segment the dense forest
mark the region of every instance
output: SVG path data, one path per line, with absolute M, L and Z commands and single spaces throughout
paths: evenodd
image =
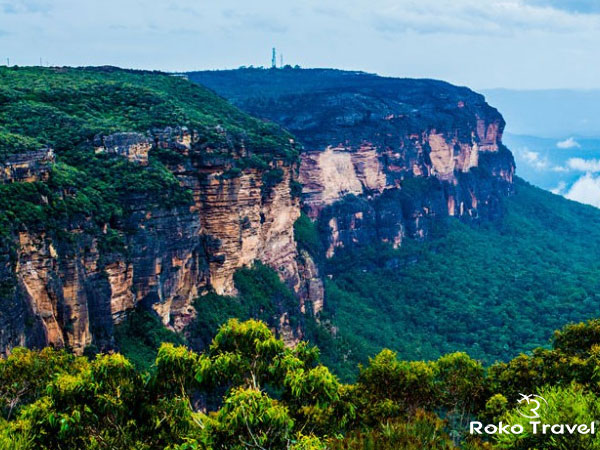
M 396 251 L 386 244 L 341 252 L 331 259 L 324 258 L 325 238 L 324 225 L 302 215 L 295 224 L 295 235 L 300 247 L 315 255 L 325 275 L 326 300 L 325 309 L 316 320 L 310 316 L 292 314 L 292 322 L 301 321 L 309 341 L 320 348 L 322 361 L 345 382 L 355 381 L 359 364 L 368 364 L 368 358 L 388 346 L 405 360 L 433 360 L 447 353 L 462 351 L 487 365 L 510 359 L 539 347 L 549 348 L 552 331 L 568 324 L 599 317 L 600 263 L 595 256 L 600 252 L 600 213 L 597 209 L 570 201 L 517 180 L 515 194 L 506 200 L 504 219 L 471 225 L 452 218 L 438 222 L 430 240 L 423 242 L 408 240 Z M 238 297 L 219 296 L 213 293 L 196 300 L 197 317 L 187 333 L 188 344 L 199 349 L 206 348 L 220 325 L 232 318 L 261 320 L 275 328 L 279 310 L 293 311 L 294 295 L 269 267 L 257 262 L 253 267 L 241 269 L 235 275 Z M 143 311 L 136 313 L 118 329 L 117 338 L 122 350 L 140 367 L 148 368 L 161 341 L 178 342 L 182 339 L 164 329 L 157 320 Z M 143 351 L 146 359 L 135 355 Z M 161 339 L 147 337 L 161 334 Z M 146 346 L 139 343 L 152 339 Z
M 600 408 L 596 378 L 600 340 L 600 321 L 571 325 L 554 334 L 553 349 L 539 348 L 510 361 L 486 367 L 464 353 L 449 353 L 433 361 L 404 361 L 392 350 L 383 350 L 360 368 L 356 383 L 343 385 L 319 360 L 319 350 L 303 341 L 292 349 L 276 338 L 262 321 L 231 319 L 222 325 L 208 348 L 201 354 L 171 343 L 162 344 L 151 367 L 141 372 L 122 354 L 103 354 L 90 359 L 50 348 L 39 351 L 16 348 L 8 358 L 0 360 L 0 447 L 7 449 L 230 449 L 432 449 L 500 449 L 561 448 L 600 449 L 600 441 L 591 434 L 558 434 L 551 437 L 532 433 L 516 402 L 523 390 L 544 396 L 547 403 L 542 413 L 546 423 L 590 423 L 597 419 Z M 486 423 L 522 424 L 526 431 L 522 434 L 473 435 L 468 432 L 468 422 L 476 419 Z
M 600 346 L 600 260 L 600 211 L 542 191 L 517 178 L 503 196 L 492 196 L 494 214 L 456 218 L 443 215 L 428 218 L 423 238 L 405 236 L 399 249 L 379 239 L 337 250 L 331 259 L 325 256 L 331 237 L 329 218 L 355 215 L 370 199 L 350 194 L 326 207 L 314 221 L 304 213 L 295 221 L 293 232 L 298 249 L 310 255 L 324 284 L 324 310 L 314 313 L 274 268 L 258 260 L 233 274 L 234 294 L 221 296 L 207 284 L 197 294 L 180 334 L 164 326 L 151 301 L 134 303 L 118 322 L 109 312 L 93 338 L 78 357 L 71 349 L 6 347 L 7 356 L 0 360 L 0 448 L 17 449 L 341 449 L 441 449 L 600 448 L 595 436 L 559 436 L 545 441 L 535 434 L 484 436 L 468 434 L 469 421 L 523 423 L 517 402 L 521 393 L 542 395 L 547 401 L 544 421 L 586 424 L 598 418 L 598 350 Z M 219 167 L 219 181 L 236 179 L 245 171 L 258 170 L 254 186 L 259 202 L 282 177 L 281 161 L 296 171 L 301 148 L 289 133 L 273 123 L 251 118 L 212 92 L 180 78 L 158 73 L 127 71 L 107 67 L 82 69 L 56 68 L 0 68 L 0 163 L 27 153 L 52 148 L 56 158 L 45 179 L 0 184 L 0 311 L 7 317 L 14 311 L 19 282 L 13 269 L 17 266 L 20 233 L 29 232 L 51 237 L 58 249 L 47 258 L 66 268 L 79 247 L 90 250 L 81 236 L 94 238 L 100 257 L 90 267 L 104 267 L 117 253 L 127 265 L 131 260 L 131 237 L 141 233 L 129 219 L 134 204 L 172 212 L 175 221 L 194 210 L 194 198 L 169 168 L 181 164 L 181 154 L 154 143 L 143 166 L 94 148 L 96 137 L 118 132 L 146 132 L 173 126 L 189 127 L 196 135 L 198 177 L 206 176 L 208 159 Z M 400 177 L 389 207 L 398 209 L 443 189 L 436 177 Z M 301 185 L 292 177 L 286 187 L 299 215 Z M 296 346 L 285 345 L 281 324 L 284 316 L 292 337 L 303 336 Z M 59 275 L 50 275 L 44 287 L 57 298 Z M 212 245 L 207 238 L 196 243 L 208 256 L 197 264 L 209 264 Z M 163 283 L 161 263 L 154 261 L 139 270 L 158 270 L 157 283 Z M 37 323 L 23 313 L 24 328 L 30 332 Z M 442 91 L 438 103 L 452 86 L 435 82 Z M 85 313 L 92 302 L 75 304 Z M 475 167 L 468 176 L 485 178 Z M 64 319 L 65 334 L 75 325 Z M 240 216 L 240 231 L 250 222 Z M 437 108 L 431 107 L 427 119 L 435 117 Z M 141 253 L 151 240 L 140 240 Z
M 62 231 L 69 224 L 92 216 L 94 221 L 86 224 L 86 231 L 103 236 L 108 251 L 119 250 L 119 238 L 113 228 L 129 215 L 128 202 L 134 196 L 145 196 L 149 204 L 170 207 L 192 204 L 190 192 L 183 188 L 163 163 L 177 161 L 178 155 L 167 149 L 152 151 L 148 167 L 131 164 L 123 159 L 95 153 L 92 143 L 96 136 L 122 131 L 146 131 L 175 125 L 186 126 L 199 132 L 200 146 L 221 150 L 219 154 L 205 152 L 209 158 L 228 158 L 231 162 L 231 174 L 239 173 L 244 166 L 266 167 L 274 157 L 297 158 L 297 152 L 289 143 L 290 136 L 278 127 L 252 118 L 229 104 L 207 89 L 195 86 L 182 79 L 159 73 L 120 70 L 112 67 L 83 69 L 65 68 L 1 68 L 0 73 L 0 162 L 12 155 L 51 146 L 58 157 L 48 182 L 0 184 L 0 246 L 6 245 L 11 231 L 24 228 Z M 261 149 L 251 156 L 239 155 L 241 142 L 246 149 Z M 100 234 L 97 229 L 108 223 L 109 227 Z M 68 196 L 62 195 L 64 191 L 76 193 Z
M 335 341 L 320 342 L 326 362 L 347 381 L 356 375 L 356 363 L 366 363 L 369 356 L 388 346 L 407 359 L 434 359 L 451 351 L 463 351 L 487 364 L 506 360 L 536 347 L 549 345 L 548 337 L 552 331 L 568 323 L 599 317 L 600 263 L 597 257 L 600 251 L 600 210 L 561 198 L 517 179 L 514 195 L 504 201 L 505 216 L 498 221 L 470 225 L 454 219 L 436 222 L 436 231 L 428 242 L 406 240 L 398 251 L 384 244 L 337 254 L 333 259 L 321 258 L 326 276 L 326 300 L 322 321 L 337 329 Z M 321 224 L 302 218 L 296 225 L 297 237 L 303 246 L 318 255 L 323 252 Z

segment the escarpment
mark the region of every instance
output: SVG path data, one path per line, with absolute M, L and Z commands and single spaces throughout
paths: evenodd
M 66 78 L 75 86 L 70 107 L 100 112 L 78 125 L 75 116 L 66 130 L 58 130 L 40 114 L 35 128 L 20 136 L 17 106 L 5 105 L 0 110 L 11 139 L 6 143 L 0 139 L 0 155 L 9 155 L 2 160 L 3 203 L 0 218 L 0 351 L 5 354 L 18 345 L 67 347 L 80 354 L 88 347 L 103 350 L 114 348 L 114 328 L 136 307 L 153 310 L 165 325 L 181 333 L 195 317 L 194 300 L 209 291 L 234 296 L 236 292 L 233 277 L 236 270 L 259 260 L 272 267 L 298 296 L 298 310 L 305 301 L 314 301 L 313 312 L 322 304 L 322 292 L 314 288 L 315 280 L 304 281 L 298 267 L 299 256 L 294 239 L 293 224 L 300 214 L 300 198 L 291 192 L 298 173 L 298 154 L 291 136 L 275 126 L 261 124 L 214 95 L 190 83 L 162 75 L 103 69 L 35 70 L 4 70 L 0 75 L 21 85 L 25 78 L 43 77 L 50 84 Z M 141 102 L 156 89 L 158 97 L 146 99 L 151 105 L 161 104 L 158 111 L 138 105 L 133 120 L 117 96 L 138 94 Z M 285 312 L 276 320 L 282 324 L 280 334 L 290 343 L 298 339 L 302 330 L 288 326 Z M 37 142 L 41 137 L 55 150 L 25 151 L 8 144 Z M 115 89 L 114 97 L 92 98 L 87 89 Z M 122 119 L 112 131 L 104 131 L 105 117 Z M 31 82 L 31 92 L 15 92 L 15 103 L 21 95 L 36 96 L 36 82 Z M 67 114 L 50 100 L 46 108 L 58 116 Z M 79 76 L 87 82 L 77 87 Z M 139 93 L 132 86 L 142 85 Z M 165 101 L 165 91 L 172 96 Z
M 211 237 L 216 243 L 215 251 L 208 262 L 211 285 L 218 294 L 234 294 L 233 274 L 237 268 L 249 265 L 255 260 L 260 260 L 273 267 L 297 290 L 300 283 L 296 261 L 297 253 L 293 233 L 293 224 L 300 214 L 299 198 L 292 196 L 290 185 L 295 178 L 296 166 L 277 161 L 267 170 L 248 168 L 233 177 L 219 162 L 207 162 L 205 153 L 195 155 L 192 149 L 191 156 L 185 163 L 172 166 L 171 170 L 194 195 L 194 208 L 201 218 L 203 234 Z
M 67 346 L 80 354 L 87 346 L 108 347 L 112 345 L 113 328 L 138 304 L 153 309 L 165 325 L 181 332 L 194 316 L 193 300 L 210 288 L 221 294 L 235 294 L 233 275 L 237 269 L 260 260 L 274 268 L 297 293 L 302 288 L 297 263 L 298 254 L 293 234 L 293 223 L 300 216 L 299 198 L 292 196 L 290 186 L 296 170 L 294 165 L 281 160 L 268 169 L 246 168 L 232 175 L 229 160 L 207 158 L 208 150 L 196 148 L 194 142 L 186 140 L 186 135 L 195 133 L 183 128 L 170 128 L 168 140 L 164 141 L 165 130 L 156 130 L 147 134 L 129 133 L 99 137 L 97 142 L 112 143 L 113 155 L 147 166 L 148 154 L 157 149 L 168 149 L 180 157 L 177 163 L 167 165 L 182 184 L 192 192 L 193 198 L 189 205 L 172 208 L 149 207 L 146 195 L 128 199 L 129 217 L 116 229 L 124 247 L 105 253 L 100 251 L 102 237 L 92 237 L 85 234 L 82 225 L 65 231 L 76 236 L 74 245 L 64 244 L 46 232 L 19 231 L 12 276 L 16 282 L 14 296 L 23 300 L 25 307 L 21 314 L 33 318 L 36 332 L 31 334 L 25 329 L 3 335 L 1 344 L 4 349 L 17 345 L 44 345 Z M 314 301 L 322 305 L 322 298 Z
M 232 71 L 195 72 L 188 74 L 191 80 L 208 86 L 251 114 L 276 122 L 297 136 L 306 149 L 301 156 L 299 181 L 303 184 L 302 196 L 304 208 L 309 216 L 324 223 L 329 231 L 327 256 L 332 257 L 338 248 L 368 245 L 376 241 L 385 241 L 399 247 L 404 237 L 425 239 L 435 218 L 454 216 L 466 221 L 493 219 L 501 216 L 501 198 L 511 193 L 515 167 L 512 155 L 501 140 L 505 123 L 499 112 L 487 104 L 482 96 L 470 90 L 438 81 L 384 78 L 369 74 L 322 69 L 305 70 L 288 68 L 279 70 L 243 69 Z
M 295 243 L 294 226 L 303 209 L 322 231 L 324 257 L 332 257 L 340 250 L 384 241 L 398 248 L 406 238 L 426 239 L 437 219 L 452 216 L 472 222 L 500 217 L 502 197 L 511 194 L 515 162 L 501 140 L 504 122 L 499 113 L 471 90 L 429 80 L 397 80 L 350 72 L 289 70 L 273 71 L 259 70 L 190 74 L 190 79 L 204 83 L 263 121 L 250 117 L 211 92 L 174 76 L 103 69 L 0 69 L 4 82 L 22 87 L 30 77 L 30 91 L 14 89 L 12 104 L 0 105 L 0 227 L 0 352 L 6 353 L 15 346 L 65 346 L 80 354 L 88 347 L 107 350 L 115 347 L 114 330 L 134 308 L 151 309 L 171 329 L 184 333 L 196 314 L 194 300 L 208 293 L 236 296 L 234 273 L 258 260 L 271 267 L 295 294 L 297 310 L 312 315 L 324 309 L 324 288 L 317 257 Z M 279 308 L 274 322 L 285 341 L 293 344 L 303 332 L 295 316 Z M 68 109 L 44 92 L 36 92 L 40 75 L 61 97 L 66 89 L 72 102 Z M 20 126 L 25 114 L 32 117 L 30 128 Z M 94 95 L 109 90 L 111 95 Z

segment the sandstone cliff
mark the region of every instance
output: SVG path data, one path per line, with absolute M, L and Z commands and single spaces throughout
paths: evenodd
M 26 214 L 9 198 L 10 214 L 0 214 L 0 272 L 0 352 L 8 352 L 13 346 L 66 346 L 81 354 L 88 345 L 107 350 L 114 347 L 114 329 L 135 306 L 152 309 L 166 326 L 181 332 L 194 318 L 193 300 L 211 290 L 218 294 L 235 295 L 234 272 L 258 259 L 273 268 L 297 296 L 299 311 L 316 314 L 324 307 L 324 288 L 315 257 L 332 257 L 339 250 L 385 241 L 398 248 L 406 238 L 426 239 L 437 218 L 453 216 L 472 223 L 502 216 L 502 197 L 511 194 L 514 160 L 501 141 L 504 122 L 500 114 L 475 92 L 437 81 L 388 79 L 360 73 L 332 71 L 258 70 L 190 74 L 190 79 L 204 83 L 254 115 L 279 123 L 301 140 L 299 144 L 280 128 L 249 118 L 213 94 L 173 77 L 125 72 L 110 68 L 75 73 L 90 80 L 70 96 L 75 101 L 86 101 L 85 111 L 105 109 L 106 117 L 82 125 L 77 118 L 64 119 L 65 110 L 55 113 L 65 121 L 66 133 L 46 121 L 46 109 L 38 119 L 40 130 L 30 130 L 28 138 L 48 137 L 57 149 L 22 153 L 5 158 L 0 169 L 0 187 L 17 187 L 7 193 L 28 202 Z M 133 121 L 125 100 L 100 105 L 85 89 L 105 78 L 114 78 L 107 90 L 124 79 L 128 82 L 113 95 L 128 95 L 132 84 L 145 86 L 136 96 L 141 105 Z M 323 229 L 324 256 L 297 250 L 293 228 L 302 208 Z M 291 344 L 301 336 L 302 328 L 291 323 L 285 310 L 276 319 L 285 341 Z M 166 103 L 164 93 L 148 100 L 148 94 L 167 85 L 177 106 Z M 115 116 L 124 120 L 103 132 Z M 60 71 L 43 76 L 71 76 Z M 14 134 L 21 131 L 15 114 Z
M 484 97 L 467 89 L 437 81 L 384 78 L 369 74 L 321 69 L 303 70 L 290 68 L 281 70 L 242 69 L 233 71 L 194 72 L 189 79 L 208 86 L 251 114 L 277 122 L 298 137 L 305 148 L 301 160 L 299 180 L 303 186 L 303 205 L 308 215 L 326 224 L 329 230 L 327 256 L 332 256 L 337 248 L 367 245 L 375 240 L 384 240 L 398 247 L 404 237 L 425 238 L 435 217 L 455 216 L 470 222 L 501 216 L 500 199 L 511 192 L 515 166 L 512 156 L 501 140 L 505 123 L 501 115 L 485 102 Z M 358 198 L 348 200 L 348 194 Z
M 299 199 L 291 196 L 290 183 L 295 175 L 295 165 L 279 161 L 266 170 L 249 168 L 234 176 L 227 176 L 228 162 L 206 158 L 206 151 L 196 148 L 189 130 L 176 127 L 147 133 L 120 133 L 96 138 L 96 153 L 105 152 L 145 165 L 153 148 L 170 149 L 181 156 L 179 162 L 170 166 L 182 184 L 192 191 L 194 200 L 191 206 L 167 210 L 148 208 L 144 197 L 130 199 L 131 215 L 120 228 L 133 233 L 122 233 L 127 251 L 101 255 L 98 239 L 88 236 L 80 229 L 67 230 L 78 236 L 73 246 L 58 242 L 46 233 L 21 232 L 18 236 L 17 255 L 12 275 L 18 283 L 12 301 L 19 307 L 7 317 L 0 338 L 0 348 L 7 350 L 16 345 L 40 346 L 44 345 L 67 346 L 80 354 L 90 344 L 106 349 L 112 346 L 113 326 L 123 320 L 128 312 L 139 304 L 152 308 L 166 325 L 181 332 L 194 316 L 193 300 L 209 288 L 221 294 L 235 294 L 233 275 L 236 269 L 259 260 L 273 267 L 297 293 L 302 287 L 297 264 L 298 254 L 293 234 L 293 224 L 300 213 Z M 279 176 L 266 187 L 264 174 L 275 171 Z M 18 325 L 25 317 L 34 322 L 28 327 Z M 295 340 L 291 331 L 284 337 Z M 322 304 L 322 299 L 316 298 L 316 305 Z
M 182 331 L 195 317 L 194 300 L 211 291 L 227 295 L 236 295 L 233 277 L 236 270 L 259 260 L 272 267 L 297 296 L 295 304 L 279 305 L 270 321 L 290 344 L 298 339 L 303 330 L 288 320 L 312 301 L 310 311 L 318 310 L 323 301 L 318 277 L 310 256 L 300 257 L 294 239 L 293 224 L 300 214 L 300 199 L 296 187 L 300 151 L 290 135 L 279 127 L 250 117 L 205 88 L 165 74 L 102 67 L 96 68 L 0 68 L 0 73 L 7 96 L 0 106 L 0 331 L 0 353 L 5 353 L 15 346 L 65 346 L 80 354 L 89 346 L 102 350 L 114 348 L 114 328 L 137 306 L 154 311 L 163 324 L 176 331 Z

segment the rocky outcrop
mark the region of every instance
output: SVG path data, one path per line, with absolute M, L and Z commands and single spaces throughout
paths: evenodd
M 299 180 L 303 187 L 303 202 L 311 218 L 316 218 L 320 210 L 325 206 L 333 203 L 348 194 L 379 193 L 386 187 L 386 178 L 376 149 L 364 144 L 355 151 L 344 147 L 334 147 L 328 146 L 324 151 L 311 151 L 302 153 Z
M 104 136 L 97 136 L 94 142 L 96 153 L 104 153 L 121 156 L 126 158 L 131 162 L 143 165 L 148 165 L 148 154 L 152 147 L 152 142 L 147 136 L 141 133 L 129 132 L 122 132 Z
M 4 160 L 0 162 L 0 183 L 23 182 L 46 181 L 48 177 L 55 159 L 54 151 L 50 148 L 46 148 L 35 151 L 32 151 L 11 155 Z
M 323 310 L 324 304 L 324 290 L 323 281 L 320 275 L 318 268 L 310 254 L 304 250 L 301 249 L 298 260 L 299 277 L 301 281 L 300 289 L 298 292 L 301 303 L 300 306 L 302 313 L 307 313 L 309 307 L 313 315 L 317 315 Z
M 385 78 L 370 74 L 319 69 L 309 70 L 290 69 L 275 71 L 245 69 L 234 71 L 194 72 L 189 79 L 210 87 L 253 115 L 274 121 L 297 136 L 306 149 L 301 158 L 300 180 L 303 185 L 303 202 L 308 216 L 324 223 L 329 230 L 327 256 L 332 257 L 339 248 L 370 244 L 376 240 L 389 242 L 397 248 L 405 237 L 425 239 L 435 218 L 454 216 L 466 221 L 477 221 L 501 216 L 501 198 L 510 194 L 515 167 L 513 157 L 501 140 L 505 123 L 499 112 L 487 104 L 482 96 L 468 89 L 438 81 Z
M 314 288 L 306 288 L 299 274 L 297 249 L 293 234 L 293 224 L 300 214 L 300 199 L 292 196 L 290 185 L 298 169 L 292 162 L 276 161 L 267 169 L 248 168 L 238 173 L 230 171 L 230 160 L 197 145 L 197 133 L 184 127 L 171 127 L 146 133 L 121 133 L 97 137 L 94 144 L 97 151 L 124 158 L 141 165 L 147 165 L 149 154 L 153 149 L 168 151 L 177 156 L 168 166 L 181 183 L 193 193 L 193 201 L 189 206 L 170 209 L 151 208 L 143 195 L 129 200 L 130 213 L 124 223 L 117 224 L 122 248 L 107 249 L 106 236 L 86 233 L 86 223 L 73 223 L 66 241 L 46 232 L 21 232 L 18 237 L 16 260 L 3 266 L 2 280 L 14 280 L 14 289 L 7 290 L 22 319 L 6 318 L 12 322 L 32 322 L 32 327 L 4 328 L 0 336 L 0 348 L 5 351 L 16 345 L 42 346 L 47 344 L 68 347 L 81 354 L 89 344 L 105 350 L 114 346 L 113 329 L 137 305 L 154 310 L 164 324 L 181 332 L 195 316 L 192 301 L 210 288 L 221 294 L 235 294 L 233 275 L 237 269 L 259 260 L 273 267 L 295 292 L 306 290 L 317 305 L 323 301 Z M 301 331 L 289 328 L 289 320 L 281 316 L 283 327 L 279 332 L 294 341 L 301 337 Z M 7 317 L 3 312 L 0 323 Z M 314 279 L 307 284 L 315 286 Z

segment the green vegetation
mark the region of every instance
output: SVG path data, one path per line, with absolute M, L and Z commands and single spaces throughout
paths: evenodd
M 279 326 L 278 319 L 286 312 L 293 330 L 298 325 L 298 321 L 302 319 L 297 300 L 293 293 L 280 279 L 274 270 L 256 260 L 252 267 L 238 269 L 234 275 L 234 283 L 238 292 L 238 296 L 221 296 L 212 292 L 197 299 L 194 304 L 197 314 L 195 321 L 188 327 L 187 332 L 190 343 L 194 348 L 201 349 L 206 348 L 221 325 L 231 318 L 246 319 L 254 318 L 263 321 L 273 328 Z
M 129 162 L 124 158 L 94 153 L 94 137 L 116 132 L 143 131 L 168 127 L 187 127 L 197 133 L 199 154 L 208 164 L 211 158 L 231 167 L 230 172 L 239 174 L 244 167 L 268 168 L 274 159 L 296 160 L 297 152 L 288 135 L 277 126 L 254 119 L 238 110 L 209 90 L 182 79 L 155 72 L 129 71 L 113 68 L 37 68 L 0 67 L 0 164 L 12 155 L 49 146 L 55 150 L 57 163 L 52 169 L 47 182 L 19 183 L 0 185 L 0 238 L 6 246 L 12 231 L 18 229 L 42 229 L 63 238 L 68 238 L 67 229 L 78 228 L 95 235 L 106 234 L 113 237 L 103 251 L 123 251 L 114 234 L 129 231 L 119 229 L 137 204 L 166 208 L 188 205 L 192 202 L 191 193 L 182 187 L 165 165 L 181 161 L 181 156 L 170 150 L 162 149 L 151 152 L 149 166 L 142 166 Z
M 600 211 L 558 197 L 517 180 L 516 194 L 505 201 L 506 215 L 501 221 L 471 226 L 454 219 L 441 224 L 428 242 L 418 242 L 406 239 L 398 251 L 382 244 L 346 252 L 338 251 L 335 257 L 324 262 L 322 269 L 325 275 L 326 299 L 322 321 L 337 328 L 336 340 L 315 341 L 323 348 L 324 361 L 346 381 L 354 378 L 357 364 L 384 347 L 394 348 L 403 359 L 434 359 L 447 352 L 464 351 L 488 364 L 498 360 L 504 361 L 532 348 L 548 345 L 547 335 L 564 324 L 600 316 Z M 295 229 L 299 244 L 313 253 L 321 251 L 323 246 L 316 234 L 321 224 L 311 224 L 305 216 L 297 222 Z
M 129 314 L 126 320 L 121 324 L 116 327 L 114 336 L 117 347 L 121 353 L 125 355 L 138 369 L 145 370 L 149 370 L 158 349 L 162 343 L 171 343 L 181 345 L 185 342 L 182 337 L 164 327 L 156 315 L 149 311 L 141 310 L 136 310 Z
M 0 144 L 12 138 L 7 133 L 17 134 L 12 139 L 26 139 L 24 143 L 50 145 L 59 152 L 72 152 L 74 148 L 91 139 L 99 133 L 108 134 L 119 131 L 146 131 L 153 128 L 183 126 L 200 131 L 200 140 L 213 148 L 223 147 L 232 150 L 243 141 L 249 150 L 283 156 L 293 156 L 288 135 L 275 126 L 254 119 L 233 107 L 209 90 L 182 79 L 155 72 L 131 71 L 108 67 L 102 68 L 76 68 L 2 67 L 0 71 Z M 17 149 L 11 146 L 1 146 L 0 155 L 14 153 Z
M 318 256 L 322 255 L 324 248 L 316 223 L 312 222 L 310 218 L 305 214 L 303 212 L 294 224 L 294 237 L 300 249 L 308 252 L 309 254 Z
M 250 319 L 260 320 L 273 329 L 279 328 L 279 318 L 286 313 L 291 327 L 295 330 L 300 320 L 304 320 L 299 308 L 298 302 L 292 291 L 281 281 L 277 273 L 270 267 L 256 261 L 252 266 L 238 269 L 234 275 L 234 283 L 238 292 L 238 296 L 224 296 L 211 292 L 195 300 L 196 318 L 185 330 L 185 336 L 168 330 L 152 312 L 140 309 L 129 314 L 126 320 L 115 328 L 115 341 L 117 349 L 132 362 L 137 369 L 150 370 L 158 348 L 162 343 L 187 344 L 193 349 L 202 350 L 208 348 L 218 329 L 230 319 L 235 318 L 243 320 Z
M 260 321 L 231 319 L 223 324 L 203 354 L 167 342 L 159 347 L 152 371 L 140 371 L 121 354 L 98 355 L 92 360 L 49 348 L 39 351 L 18 348 L 0 362 L 0 447 L 10 449 L 131 449 L 210 450 L 283 449 L 304 450 L 345 449 L 357 450 L 380 449 L 530 449 L 600 449 L 600 439 L 595 435 L 500 434 L 487 436 L 469 435 L 468 424 L 471 420 L 529 425 L 518 412 L 523 410 L 517 402 L 521 389 L 544 396 L 548 404 L 539 411 L 544 423 L 591 423 L 600 414 L 599 387 L 592 376 L 600 361 L 600 320 L 568 326 L 555 334 L 553 349 L 535 349 L 532 356 L 522 355 L 507 363 L 500 363 L 487 368 L 464 353 L 447 354 L 434 361 L 402 361 L 391 350 L 383 350 L 361 368 L 355 384 L 342 384 L 319 360 L 319 350 L 304 341 L 290 349 Z M 200 408 L 212 394 L 220 397 L 215 407 Z

